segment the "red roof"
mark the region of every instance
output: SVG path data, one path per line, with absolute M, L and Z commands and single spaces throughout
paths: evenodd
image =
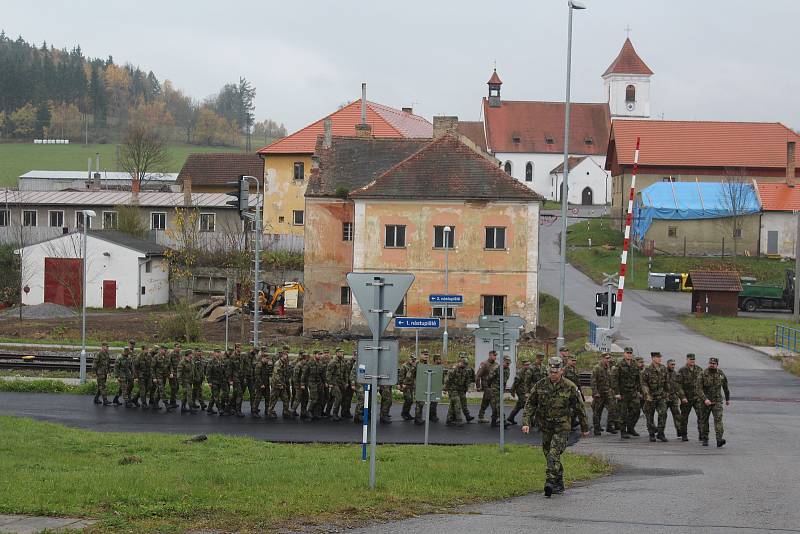
M 706 270 L 691 270 L 689 273 L 689 279 L 687 283 L 695 290 L 704 291 L 741 292 L 742 290 L 740 275 L 737 271 Z
M 611 169 L 613 164 L 632 166 L 637 136 L 641 138 L 639 165 L 644 166 L 702 167 L 785 168 L 787 159 L 787 141 L 800 141 L 800 136 L 780 123 L 713 122 L 708 121 L 616 120 L 612 125 L 606 168 Z M 800 168 L 800 151 L 795 156 L 798 168 Z
M 602 76 L 604 77 L 610 74 L 624 74 L 647 75 L 652 75 L 653 71 L 646 65 L 636 52 L 629 38 L 627 38 L 619 54 L 607 69 Z
M 459 121 L 457 128 L 458 133 L 466 137 L 483 150 L 486 151 L 486 142 L 484 129 L 484 125 L 482 121 Z
M 758 195 L 763 211 L 800 211 L 800 186 L 790 187 L 784 183 L 776 183 L 756 182 Z
M 487 83 L 488 84 L 495 84 L 502 85 L 502 82 L 497 73 L 495 68 L 491 77 Z
M 565 104 L 560 102 L 512 101 L 501 101 L 500 107 L 490 107 L 485 97 L 483 102 L 487 147 L 494 153 L 502 152 L 523 153 L 563 153 Z M 574 154 L 589 155 L 606 155 L 611 121 L 607 103 L 572 103 L 570 122 L 570 152 Z
M 317 136 L 324 134 L 324 119 L 329 117 L 332 121 L 332 134 L 336 136 L 356 136 L 355 126 L 361 122 L 361 99 L 352 103 L 290 135 L 275 142 L 259 150 L 258 154 L 310 154 L 314 152 Z M 433 128 L 431 123 L 419 116 L 379 104 L 367 101 L 366 119 L 372 130 L 372 136 L 382 138 L 432 138 Z

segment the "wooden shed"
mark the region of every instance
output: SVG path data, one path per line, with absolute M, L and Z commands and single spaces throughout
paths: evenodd
M 692 286 L 692 297 L 691 312 L 697 312 L 699 303 L 699 311 L 703 314 L 736 317 L 738 312 L 738 296 L 742 289 L 739 272 L 733 271 L 703 271 L 690 271 L 687 286 Z

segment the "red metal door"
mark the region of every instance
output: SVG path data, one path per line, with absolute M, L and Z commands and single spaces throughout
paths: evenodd
M 44 280 L 45 284 L 44 301 L 70 307 L 79 307 L 82 303 L 82 260 L 69 258 L 45 258 L 45 275 Z
M 103 280 L 103 308 L 107 308 L 116 309 L 116 280 Z

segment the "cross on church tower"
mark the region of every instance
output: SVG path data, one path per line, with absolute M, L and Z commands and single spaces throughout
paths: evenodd
M 626 25 L 625 29 L 626 33 L 626 37 L 628 38 L 630 37 L 630 33 L 632 30 L 633 29 L 629 26 L 631 25 Z

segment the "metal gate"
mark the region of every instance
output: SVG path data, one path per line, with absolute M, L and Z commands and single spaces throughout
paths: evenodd
M 44 258 L 45 271 L 44 282 L 44 301 L 70 307 L 79 307 L 82 303 L 82 260 L 70 258 Z

